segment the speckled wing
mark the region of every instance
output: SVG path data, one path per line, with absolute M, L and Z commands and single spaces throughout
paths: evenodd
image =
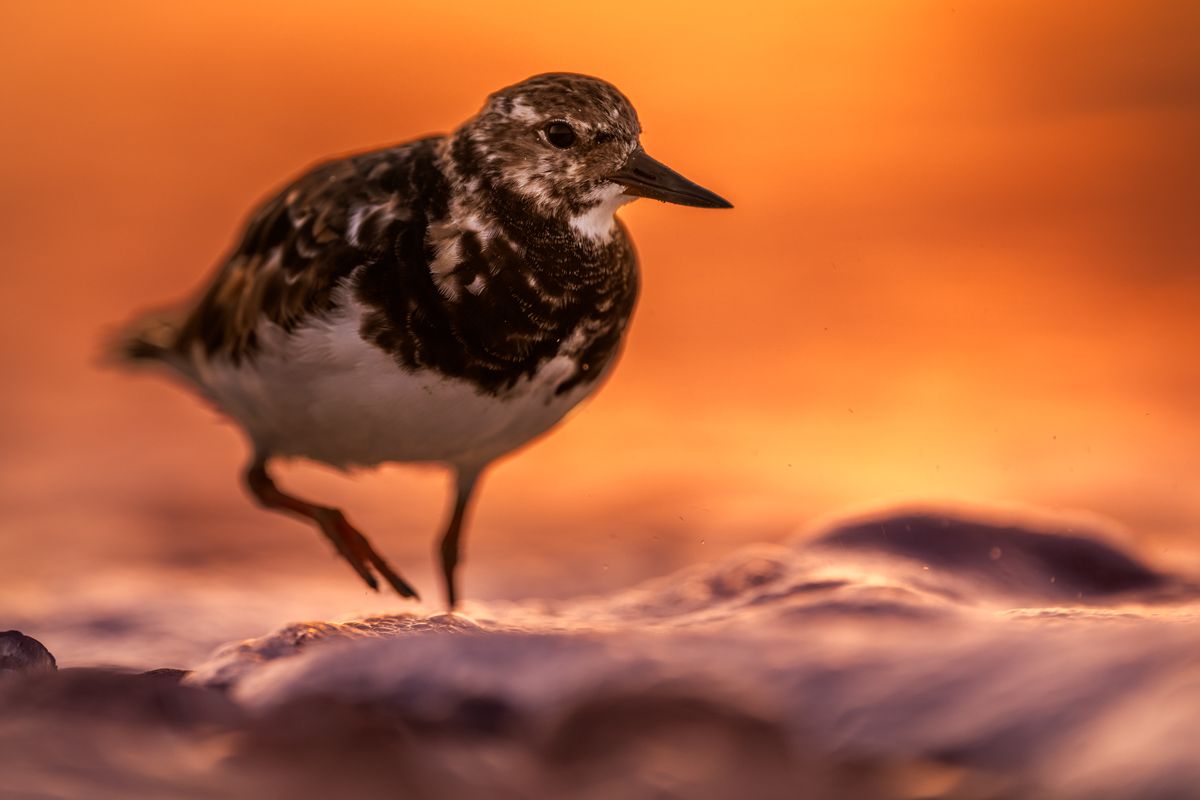
M 435 138 L 326 163 L 305 174 L 259 208 L 249 221 L 237 246 L 178 330 L 173 349 L 180 354 L 195 354 L 197 347 L 209 358 L 224 356 L 236 363 L 253 354 L 257 346 L 256 329 L 266 319 L 287 330 L 330 309 L 337 285 L 357 268 L 378 260 L 398 234 L 396 229 L 411 220 L 413 208 L 420 203 L 417 173 L 428 170 Z

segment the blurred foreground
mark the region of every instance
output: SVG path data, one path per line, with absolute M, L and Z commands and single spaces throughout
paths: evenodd
M 901 513 L 852 521 L 790 547 L 760 545 L 602 599 L 475 606 L 469 616 L 403 614 L 288 626 L 274 634 L 225 647 L 186 676 L 75 669 L 0 677 L 0 792 L 6 796 L 171 797 L 354 797 L 622 798 L 949 797 L 1149 798 L 1193 796 L 1200 777 L 1193 746 L 1200 734 L 1200 606 L 1197 584 L 1150 567 L 1094 530 L 1000 523 L 927 513 Z M 157 609 L 162 630 L 193 638 L 197 618 L 175 616 L 169 606 Z

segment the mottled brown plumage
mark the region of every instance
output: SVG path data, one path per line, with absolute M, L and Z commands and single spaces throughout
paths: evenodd
M 381 227 L 369 218 L 358 223 L 372 232 L 363 246 L 348 239 L 350 215 L 358 207 L 394 208 L 396 222 L 406 222 L 409 206 L 419 199 L 418 186 L 398 183 L 396 172 L 403 172 L 406 159 L 417 158 L 430 147 L 432 140 L 425 141 L 322 164 L 302 176 L 268 201 L 249 220 L 240 241 L 186 319 L 173 346 L 183 356 L 194 347 L 201 347 L 208 357 L 223 356 L 238 360 L 254 353 L 255 332 L 264 318 L 288 330 L 309 316 L 329 310 L 335 286 L 359 267 L 379 258 L 389 244 Z

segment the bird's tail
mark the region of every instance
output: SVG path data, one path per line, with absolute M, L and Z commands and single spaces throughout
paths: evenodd
M 177 346 L 184 317 L 178 309 L 161 309 L 142 314 L 129 323 L 119 328 L 107 338 L 103 345 L 102 360 L 110 365 L 125 366 L 156 363 L 179 368 L 181 359 Z

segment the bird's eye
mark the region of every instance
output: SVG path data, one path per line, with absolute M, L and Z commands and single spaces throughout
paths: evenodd
M 544 130 L 544 134 L 548 142 L 555 147 L 561 149 L 566 149 L 574 145 L 577 139 L 576 133 L 570 125 L 565 122 L 559 121 L 548 123 Z

